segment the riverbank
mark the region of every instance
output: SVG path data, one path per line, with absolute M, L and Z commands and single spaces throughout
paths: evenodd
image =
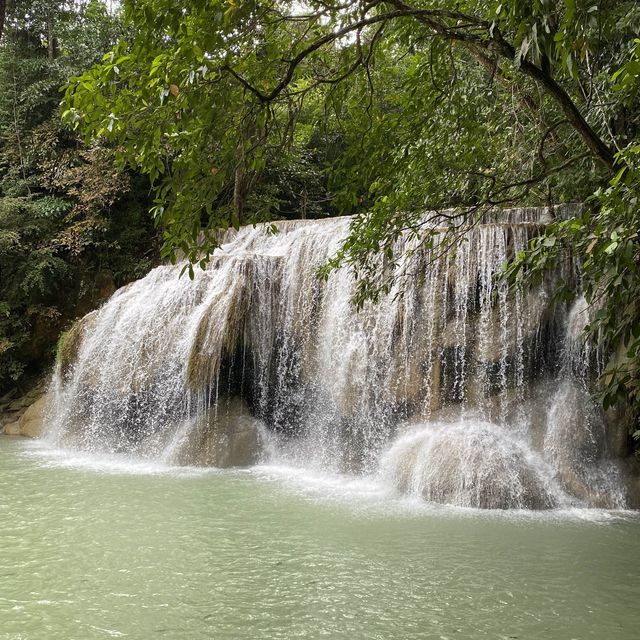
M 45 380 L 39 380 L 26 393 L 20 394 L 17 388 L 15 388 L 0 398 L 0 434 L 15 436 L 23 436 L 31 438 L 38 438 L 43 434 L 45 425 L 45 413 L 48 405 L 47 384 Z

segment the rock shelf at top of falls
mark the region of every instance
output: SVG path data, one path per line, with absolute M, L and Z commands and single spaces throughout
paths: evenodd
M 457 250 L 434 259 L 438 248 L 418 250 L 402 237 L 397 244 L 401 268 L 421 276 L 403 279 L 377 304 L 367 304 L 358 313 L 351 303 L 355 285 L 348 270 L 333 272 L 326 282 L 318 279 L 316 269 L 335 253 L 348 232 L 349 218 L 278 223 L 278 234 L 263 226 L 242 228 L 229 236 L 204 271 L 197 271 L 193 280 L 178 277 L 183 265 L 158 267 L 142 279 L 119 290 L 103 307 L 82 319 L 64 340 L 51 385 L 53 399 L 48 438 L 55 445 L 188 464 L 229 466 L 253 464 L 268 457 L 329 472 L 375 474 L 413 424 L 438 423 L 431 435 L 421 435 L 405 453 L 393 483 L 403 491 L 418 490 L 428 500 L 485 508 L 551 508 L 565 500 L 583 506 L 623 507 L 632 504 L 621 462 L 611 455 L 616 425 L 607 425 L 587 395 L 588 377 L 562 365 L 576 354 L 569 328 L 569 309 L 553 302 L 554 278 L 573 278 L 570 264 L 532 291 L 511 291 L 497 276 L 506 261 L 525 246 L 547 217 L 545 208 L 498 212 L 469 230 Z M 572 404 L 589 405 L 579 426 L 566 418 L 580 413 Z

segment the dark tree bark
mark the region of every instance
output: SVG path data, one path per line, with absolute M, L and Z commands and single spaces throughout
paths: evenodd
M 54 28 L 54 20 L 53 15 L 50 11 L 47 15 L 47 43 L 48 57 L 52 59 L 56 58 L 57 54 L 57 42 L 55 37 Z
M 6 15 L 6 0 L 0 0 L 0 39 L 1 41 L 4 30 L 4 27 Z

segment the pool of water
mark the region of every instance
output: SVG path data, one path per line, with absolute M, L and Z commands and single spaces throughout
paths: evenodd
M 1 437 L 0 452 L 0 639 L 87 640 L 96 638 L 257 639 L 327 638 L 332 640 L 391 639 L 637 639 L 640 627 L 640 517 L 632 512 L 581 511 L 537 513 L 487 512 L 431 506 L 402 499 L 372 481 L 322 476 L 280 467 L 259 467 L 244 471 L 207 471 L 131 463 L 124 460 L 76 456 L 19 439 Z

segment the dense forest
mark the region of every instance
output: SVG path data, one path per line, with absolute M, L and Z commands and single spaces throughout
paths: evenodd
M 59 113 L 60 89 L 71 77 L 102 58 L 103 52 L 113 46 L 124 33 L 121 17 L 108 12 L 104 3 L 8 2 L 0 50 L 0 257 L 0 390 L 4 393 L 18 384 L 22 389 L 50 363 L 58 336 L 77 317 L 91 310 L 118 286 L 143 275 L 157 262 L 156 230 L 147 214 L 150 202 L 148 181 L 144 176 L 116 167 L 113 147 L 97 144 L 85 144 L 61 121 Z
M 585 202 L 581 215 L 553 222 L 506 270 L 516 287 L 536 279 L 568 250 L 578 259 L 585 296 L 598 309 L 588 331 L 617 358 L 603 376 L 602 399 L 606 406 L 623 397 L 640 406 L 640 236 L 640 39 L 640 7 L 636 1 L 552 0 L 463 1 L 283 2 L 128 0 L 121 5 L 98 2 L 7 2 L 0 52 L 0 267 L 3 286 L 0 302 L 0 383 L 5 389 L 36 370 L 69 320 L 94 306 L 104 292 L 144 273 L 159 259 L 189 258 L 188 271 L 206 264 L 222 229 L 259 221 L 353 214 L 352 233 L 323 273 L 342 265 L 358 276 L 358 302 L 379 297 L 393 277 L 393 244 L 400 234 L 412 234 L 428 246 L 433 226 L 448 227 L 451 251 L 459 239 L 460 216 L 451 217 L 451 206 L 462 213 L 466 225 L 479 221 L 487 208 L 514 205 Z M 373 254 L 385 253 L 384 274 Z

